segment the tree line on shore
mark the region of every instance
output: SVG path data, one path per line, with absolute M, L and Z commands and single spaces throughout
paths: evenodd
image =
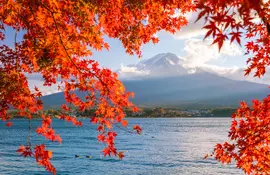
M 187 109 L 169 108 L 159 107 L 155 107 L 153 108 L 139 108 L 139 111 L 136 113 L 134 113 L 130 110 L 126 109 L 125 111 L 126 117 L 130 117 L 153 118 L 157 118 L 162 117 L 167 118 L 188 117 L 230 117 L 237 110 L 234 108 L 220 108 L 198 109 Z M 49 116 L 57 118 L 65 112 L 61 108 L 57 108 L 55 109 L 49 109 L 33 114 L 33 118 L 40 118 L 42 114 L 51 115 Z M 84 117 L 95 116 L 95 113 L 96 109 L 94 108 L 81 111 L 75 108 L 74 108 L 70 110 L 69 115 L 79 117 Z M 8 113 L 14 118 L 21 118 L 24 116 L 20 116 L 16 110 L 12 110 Z

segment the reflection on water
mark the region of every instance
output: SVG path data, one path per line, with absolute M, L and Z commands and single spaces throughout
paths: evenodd
M 57 169 L 57 174 L 62 175 L 68 175 L 79 174 L 84 175 L 88 174 L 99 175 L 191 175 L 221 175 L 241 174 L 241 171 L 237 169 L 232 165 L 223 166 L 211 158 L 204 160 L 202 159 L 206 153 L 210 153 L 215 143 L 226 141 L 230 118 L 179 118 L 167 119 L 163 119 L 129 119 L 129 124 L 140 124 L 143 128 L 143 134 L 139 136 L 131 134 L 122 130 L 118 130 L 117 149 L 125 151 L 125 158 L 121 161 L 116 158 L 104 158 L 101 152 L 102 148 L 102 144 L 97 143 L 96 136 L 96 127 L 90 124 L 88 119 L 82 119 L 84 124 L 83 128 L 77 128 L 67 123 L 57 120 L 52 123 L 57 133 L 60 133 L 63 140 L 62 144 L 48 142 L 41 137 L 36 137 L 33 132 L 32 143 L 41 143 L 45 142 L 48 146 L 48 149 L 52 149 L 54 153 L 52 162 Z M 12 128 L 8 129 L 1 123 L 0 130 L 0 175 L 37 175 L 48 174 L 42 167 L 38 167 L 33 159 L 29 158 L 25 159 L 17 155 L 16 151 L 19 145 L 24 144 L 27 138 L 27 121 L 17 119 Z M 35 126 L 40 125 L 40 121 L 35 121 L 31 122 Z M 93 156 L 89 159 L 84 157 L 87 155 Z M 75 155 L 81 155 L 81 158 L 75 158 Z

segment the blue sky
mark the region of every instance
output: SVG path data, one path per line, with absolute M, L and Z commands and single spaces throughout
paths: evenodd
M 156 44 L 149 43 L 142 46 L 142 51 L 143 57 L 139 59 L 136 55 L 131 56 L 125 53 L 125 50 L 119 40 L 105 37 L 105 41 L 109 42 L 110 48 L 109 52 L 105 50 L 98 52 L 99 51 L 94 52 L 94 56 L 89 59 L 93 59 L 98 60 L 101 66 L 115 70 L 120 68 L 121 64 L 126 65 L 139 63 L 140 59 L 147 59 L 152 57 L 160 53 L 170 52 L 182 57 L 184 57 L 188 54 L 185 49 L 187 40 L 198 39 L 202 41 L 205 33 L 202 29 L 203 24 L 202 20 L 196 23 L 192 22 L 196 19 L 196 14 L 189 14 L 187 17 L 190 22 L 188 26 L 183 28 L 182 30 L 173 35 L 162 31 L 156 34 L 159 38 L 160 42 Z M 247 56 L 244 56 L 244 49 L 234 45 L 233 49 L 237 49 L 242 50 L 242 54 L 232 55 L 222 54 L 216 58 L 212 58 L 205 63 L 212 65 L 228 68 L 236 66 L 239 67 L 245 67 L 245 61 L 247 60 Z M 14 42 L 14 37 L 15 31 L 10 28 L 6 28 L 6 39 L 3 44 L 12 45 Z M 210 55 L 215 49 L 217 52 L 217 47 L 204 50 L 204 52 L 209 52 Z M 22 39 L 22 33 L 17 35 L 17 40 Z M 211 42 L 200 43 L 209 46 Z M 225 48 L 226 52 L 230 52 L 231 51 Z M 203 58 L 198 58 L 199 63 L 201 59 L 205 59 Z M 204 56 L 207 57 L 207 54 L 204 53 Z
M 125 65 L 138 63 L 142 59 L 147 59 L 152 57 L 160 53 L 170 52 L 180 56 L 184 57 L 186 53 L 184 49 L 186 41 L 193 38 L 184 38 L 178 39 L 171 34 L 164 32 L 159 32 L 158 35 L 160 42 L 156 44 L 149 43 L 142 46 L 142 51 L 143 57 L 139 59 L 137 56 L 131 56 L 125 53 L 125 51 L 120 41 L 119 40 L 106 38 L 106 40 L 110 46 L 110 51 L 103 51 L 94 53 L 93 59 L 98 60 L 102 66 L 110 68 L 114 70 L 119 69 L 121 64 Z M 245 62 L 247 57 L 242 54 L 235 56 L 222 56 L 217 59 L 212 59 L 207 63 L 223 67 L 227 67 L 227 68 L 235 66 L 240 67 L 245 67 Z M 203 41 L 203 36 L 194 37 Z M 239 47 L 242 51 L 244 49 Z M 244 53 L 244 51 L 241 52 Z M 205 43 L 208 44 L 210 43 Z

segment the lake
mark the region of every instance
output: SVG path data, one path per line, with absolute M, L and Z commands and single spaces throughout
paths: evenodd
M 62 175 L 72 175 L 77 174 L 84 175 L 88 174 L 99 175 L 222 175 L 238 175 L 243 173 L 233 165 L 222 165 L 212 158 L 202 160 L 206 154 L 211 152 L 215 144 L 226 140 L 231 118 L 162 118 L 154 119 L 130 118 L 128 124 L 140 124 L 143 129 L 142 135 L 131 134 L 123 130 L 118 130 L 116 146 L 119 150 L 123 150 L 125 154 L 125 158 L 121 161 L 116 158 L 104 157 L 101 152 L 103 145 L 97 142 L 96 126 L 89 123 L 89 119 L 81 119 L 85 125 L 81 128 L 77 128 L 72 125 L 62 121 L 54 120 L 53 125 L 57 133 L 61 134 L 63 141 L 61 145 L 55 142 L 54 143 L 46 141 L 42 136 L 37 137 L 33 130 L 32 137 L 32 144 L 39 143 L 46 143 L 48 148 L 54 151 L 52 161 L 57 170 L 57 174 Z M 38 166 L 33 158 L 24 158 L 15 153 L 19 145 L 25 144 L 27 138 L 28 128 L 28 121 L 21 119 L 15 119 L 12 128 L 5 127 L 3 123 L 0 123 L 0 175 L 41 175 L 48 174 L 43 168 Z M 34 127 L 40 125 L 40 120 L 35 120 L 31 122 Z M 86 154 L 92 156 L 92 159 L 85 158 Z M 75 155 L 80 155 L 82 158 L 75 158 Z

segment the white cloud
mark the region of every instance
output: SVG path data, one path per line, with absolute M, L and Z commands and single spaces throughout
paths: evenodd
M 200 67 L 202 69 L 206 71 L 211 73 L 215 73 L 222 76 L 224 75 L 226 76 L 234 74 L 242 69 L 238 68 L 240 67 L 234 66 L 231 68 L 227 68 L 214 65 L 204 64 L 204 65 Z
M 147 72 L 143 71 L 137 69 L 137 67 L 127 66 L 123 66 L 125 65 L 121 64 L 120 72 L 123 73 L 134 73 L 143 74 L 147 74 Z
M 34 88 L 37 87 L 40 91 L 42 94 L 43 95 L 47 95 L 55 93 L 60 92 L 60 90 L 58 90 L 58 84 L 55 84 L 51 86 L 43 86 L 44 81 L 41 75 L 39 74 L 28 74 L 25 76 L 27 76 L 29 88 L 32 91 L 30 92 L 35 92 Z
M 121 78 L 125 78 L 128 77 L 129 79 L 136 78 L 138 76 L 144 75 L 148 75 L 149 73 L 149 71 L 138 70 L 138 68 L 134 66 L 128 65 L 130 66 L 124 66 L 122 63 L 120 69 L 118 72 L 121 77 Z
M 176 39 L 180 39 L 178 40 L 192 38 L 205 35 L 207 30 L 201 28 L 204 26 L 204 20 L 202 19 L 198 21 L 195 24 L 196 18 L 197 20 L 198 13 L 190 12 L 185 15 L 189 23 L 188 24 L 188 25 L 181 28 L 180 31 L 178 31 L 172 36 Z
M 244 75 L 245 73 L 243 68 L 240 68 L 236 66 L 234 66 L 231 68 L 227 68 L 214 65 L 205 64 L 199 68 L 207 72 L 219 75 L 220 76 L 235 80 L 243 81 L 247 81 L 252 82 L 264 84 L 270 84 L 270 74 L 266 74 L 262 77 L 260 78 L 252 76 L 254 75 L 254 72 L 251 74 L 247 76 Z M 267 70 L 268 73 L 270 70 L 270 68 L 268 72 Z
M 222 59 L 226 56 L 237 56 L 242 54 L 240 49 L 236 44 L 232 43 L 231 45 L 229 41 L 225 41 L 222 48 L 219 53 L 218 47 L 216 44 L 212 45 L 210 44 L 214 41 L 212 40 L 204 40 L 204 41 L 200 39 L 189 39 L 185 41 L 185 47 L 184 49 L 186 53 L 184 66 L 187 67 L 196 67 L 205 65 L 207 63 L 212 60 Z
M 184 61 L 183 66 L 192 71 L 189 73 L 194 73 L 194 70 L 198 69 L 231 79 L 235 80 L 255 82 L 257 83 L 270 84 L 270 74 L 267 74 L 260 78 L 253 76 L 254 72 L 247 76 L 244 76 L 245 73 L 243 68 L 240 68 L 236 66 L 233 66 L 229 68 L 219 66 L 210 64 L 208 63 L 212 60 L 218 60 L 222 59 L 226 60 L 226 56 L 238 56 L 242 54 L 240 47 L 236 44 L 232 43 L 231 45 L 229 41 L 225 41 L 223 47 L 219 53 L 217 45 L 211 45 L 212 40 L 207 40 L 203 41 L 199 39 L 190 39 L 185 41 L 185 47 L 184 49 L 186 53 Z M 269 70 L 266 72 L 270 72 L 270 67 Z

